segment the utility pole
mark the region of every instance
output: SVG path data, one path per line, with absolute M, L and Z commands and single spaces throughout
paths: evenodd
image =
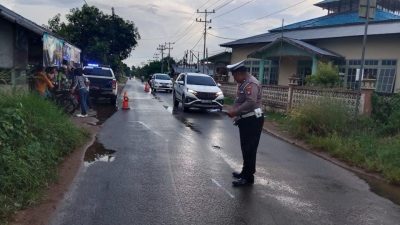
M 164 45 L 158 45 L 160 46 L 156 49 L 159 50 L 161 53 L 161 65 L 162 63 L 161 68 L 161 73 L 163 73 L 164 59 L 163 61 L 164 57 L 164 51 L 166 50 L 166 46 Z
M 201 11 L 197 10 L 197 13 L 202 14 L 204 14 L 204 20 L 201 18 L 196 18 L 196 22 L 204 23 L 204 39 L 203 56 L 203 62 L 205 65 L 206 61 L 206 44 L 207 28 L 207 24 L 213 23 L 212 22 L 212 20 L 207 20 L 208 15 L 216 12 L 214 11 L 216 10 L 211 11 L 207 11 L 207 9 L 203 10 L 205 11 Z M 203 64 L 203 74 L 205 71 L 205 67 Z
M 357 89 L 359 93 L 359 96 L 357 97 L 356 108 L 355 110 L 356 116 L 359 114 L 359 107 L 361 99 L 361 91 L 362 81 L 364 77 L 365 61 L 365 54 L 367 42 L 368 32 L 368 28 L 370 20 L 373 20 L 375 17 L 377 2 L 376 0 L 361 0 L 359 4 L 359 17 L 364 18 L 365 18 L 364 33 L 362 47 L 361 63 L 360 67 L 360 71 L 358 79 L 358 85 Z
M 156 53 L 153 55 L 153 60 L 154 58 L 157 62 L 159 59 L 159 55 L 160 54 Z
M 165 43 L 165 49 L 168 50 L 168 71 L 170 71 L 170 52 L 173 48 L 170 46 L 176 43 L 174 42 L 169 42 L 167 43 L 167 42 Z M 168 47 L 166 47 L 167 46 L 168 44 Z

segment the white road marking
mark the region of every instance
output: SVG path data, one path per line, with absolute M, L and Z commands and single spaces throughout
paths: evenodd
M 214 179 L 211 179 L 211 181 L 226 193 L 233 199 L 236 197 L 231 193 Z

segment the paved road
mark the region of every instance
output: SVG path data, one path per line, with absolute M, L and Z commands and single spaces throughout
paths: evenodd
M 85 162 L 85 168 L 78 176 L 71 189 L 51 221 L 52 225 L 62 225 L 159 224 L 265 224 L 341 224 L 357 225 L 374 224 L 400 224 L 400 207 L 370 191 L 368 185 L 352 173 L 266 134 L 262 135 L 259 149 L 256 182 L 254 186 L 243 188 L 232 188 L 231 183 L 231 171 L 241 169 L 241 157 L 238 130 L 232 124 L 230 120 L 219 113 L 195 112 L 184 114 L 180 108 L 173 113 L 170 94 L 160 93 L 155 96 L 143 92 L 143 87 L 138 81 L 127 82 L 126 89 L 131 99 L 132 111 L 118 111 L 105 124 L 97 139 L 104 145 L 103 153 L 111 154 L 98 158 L 96 162 Z

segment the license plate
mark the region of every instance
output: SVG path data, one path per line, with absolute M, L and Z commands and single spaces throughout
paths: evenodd
M 203 100 L 200 102 L 205 103 L 212 103 L 212 100 Z

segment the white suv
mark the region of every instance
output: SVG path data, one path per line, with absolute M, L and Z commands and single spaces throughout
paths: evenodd
M 186 112 L 190 108 L 194 108 L 217 109 L 222 110 L 224 102 L 224 97 L 223 93 L 213 78 L 208 75 L 204 74 L 194 73 L 181 73 L 174 84 L 173 97 L 174 107 L 178 107 L 180 101 L 182 104 L 183 110 Z
M 166 74 L 156 73 L 151 78 L 150 84 L 153 91 L 155 92 L 159 90 L 164 90 L 168 92 L 172 92 L 173 86 L 172 80 L 171 80 L 170 76 Z

